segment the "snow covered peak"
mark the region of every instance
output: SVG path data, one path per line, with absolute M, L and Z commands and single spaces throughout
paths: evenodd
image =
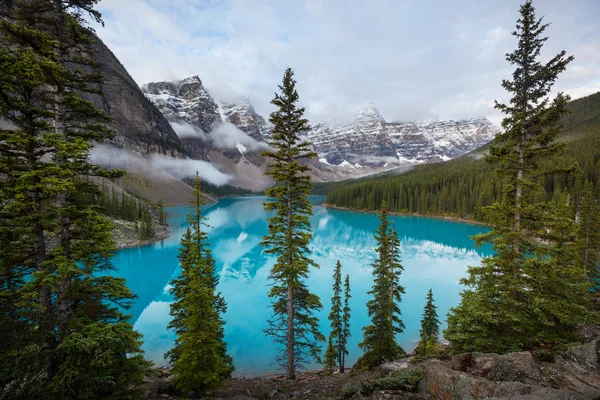
M 202 82 L 198 75 L 194 75 L 194 76 L 189 77 L 179 81 L 180 85 L 191 84 L 198 84 L 202 85 Z
M 358 122 L 375 122 L 373 121 L 381 122 L 385 122 L 384 118 L 379 112 L 377 108 L 374 103 L 367 103 L 358 109 L 355 115 L 355 120 Z
M 221 117 L 219 113 L 217 104 L 203 86 L 199 76 L 193 76 L 180 81 L 170 82 L 153 82 L 142 86 L 142 90 L 146 96 L 163 114 L 170 122 L 185 123 L 195 126 L 199 128 L 206 133 L 212 131 L 217 124 L 221 122 Z

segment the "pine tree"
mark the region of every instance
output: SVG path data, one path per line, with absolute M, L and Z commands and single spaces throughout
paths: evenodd
M 404 291 L 403 287 L 399 285 L 398 278 L 402 268 L 398 262 L 397 254 L 398 249 L 397 234 L 392 230 L 388 217 L 388 204 L 383 201 L 379 217 L 380 225 L 375 235 L 378 246 L 376 249 L 377 257 L 373 264 L 373 272 L 374 280 L 372 289 L 368 292 L 373 298 L 367 302 L 368 314 L 371 319 L 371 325 L 363 327 L 364 336 L 363 342 L 359 344 L 364 353 L 360 361 L 361 366 L 372 367 L 379 365 L 386 360 L 393 360 L 405 354 L 404 350 L 396 343 L 395 336 L 403 331 L 404 326 L 399 316 L 400 312 L 398 304 L 401 300 L 400 296 Z
M 339 372 L 344 373 L 344 358 L 348 353 L 346 345 L 349 334 L 349 329 L 350 309 L 348 305 L 348 296 L 350 296 L 349 277 L 346 275 L 346 283 L 344 305 L 342 310 L 342 276 L 341 271 L 342 265 L 338 259 L 335 268 L 333 278 L 334 278 L 332 303 L 330 313 L 328 317 L 330 324 L 330 337 L 336 350 L 336 360 Z
M 350 327 L 351 310 L 349 304 L 349 300 L 351 297 L 350 280 L 349 275 L 346 275 L 344 287 L 344 303 L 342 319 L 342 334 L 340 358 L 339 368 L 341 373 L 344 373 L 345 367 L 345 357 L 348 353 L 347 348 L 348 338 L 351 336 Z
M 167 225 L 166 218 L 166 214 L 165 216 L 164 209 L 162 199 L 159 202 L 159 223 L 162 227 L 163 226 Z
M 1 280 L 10 290 L 14 304 L 6 307 L 7 315 L 15 323 L 1 347 L 3 363 L 0 377 L 6 398 L 134 398 L 140 395 L 140 387 L 149 364 L 142 358 L 141 336 L 134 330 L 122 310 L 129 307 L 134 297 L 126 287 L 123 279 L 106 276 L 114 248 L 111 236 L 111 226 L 89 203 L 79 201 L 81 193 L 99 195 L 99 188 L 81 176 L 118 176 L 89 163 L 91 140 L 102 141 L 110 136 L 106 118 L 93 104 L 82 99 L 79 91 L 72 90 L 58 95 L 58 87 L 84 88 L 66 65 L 70 63 L 58 49 L 62 44 L 48 23 L 58 17 L 70 20 L 79 12 L 88 12 L 79 2 L 71 2 L 72 7 L 58 15 L 45 7 L 50 3 L 32 0 L 14 3 L 0 22 L 0 117 L 11 122 L 9 127 L 0 130 L 0 202 L 0 236 L 2 249 L 14 249 L 7 252 L 0 251 Z M 74 24 L 69 31 L 78 34 L 81 25 Z M 3 311 L 6 305 L 4 296 L 0 296 Z M 63 105 L 62 111 L 56 110 L 58 101 Z
M 420 338 L 420 342 L 415 351 L 416 354 L 423 355 L 431 354 L 437 348 L 437 344 L 439 332 L 439 328 L 440 322 L 437 313 L 433 298 L 432 289 L 429 289 L 426 305 L 425 305 L 421 322 Z
M 334 342 L 333 335 L 330 335 L 327 343 L 326 350 L 324 357 L 324 371 L 327 376 L 333 374 L 336 368 L 337 351 Z
M 175 298 L 170 307 L 170 313 L 173 318 L 168 327 L 174 330 L 177 336 L 174 347 L 166 354 L 175 376 L 175 386 L 183 392 L 194 390 L 202 393 L 220 387 L 231 375 L 234 369 L 231 357 L 227 353 L 224 338 L 224 321 L 222 316 L 226 311 L 226 302 L 217 290 L 218 280 L 215 269 L 215 261 L 210 250 L 207 235 L 204 230 L 205 218 L 202 214 L 202 207 L 204 200 L 199 176 L 197 171 L 195 181 L 193 196 L 193 211 L 188 217 L 189 227 L 182 238 L 179 256 L 181 267 L 181 275 L 171 281 L 171 293 Z
M 272 213 L 268 219 L 269 225 L 269 233 L 262 241 L 267 253 L 276 255 L 277 259 L 270 272 L 271 288 L 268 296 L 272 299 L 273 316 L 268 322 L 268 326 L 265 332 L 274 337 L 276 342 L 285 347 L 278 359 L 286 369 L 288 379 L 295 379 L 297 366 L 312 359 L 320 361 L 320 342 L 324 342 L 324 337 L 318 330 L 318 321 L 314 313 L 322 308 L 320 298 L 309 291 L 305 281 L 308 276 L 310 266 L 318 267 L 310 257 L 309 242 L 312 237 L 309 218 L 312 214 L 312 206 L 308 198 L 312 188 L 311 178 L 305 173 L 310 169 L 305 163 L 316 154 L 310 150 L 310 144 L 300 137 L 309 131 L 308 121 L 303 117 L 304 109 L 297 106 L 299 96 L 295 88 L 292 70 L 288 68 L 285 72 L 280 90 L 271 102 L 279 109 L 272 113 L 269 120 L 273 125 L 271 147 L 275 150 L 263 153 L 270 160 L 266 174 L 275 181 L 276 185 L 265 192 L 274 201 L 264 203 L 265 212 Z
M 504 182 L 501 200 L 485 209 L 486 221 L 493 229 L 488 233 L 475 236 L 477 244 L 491 243 L 497 254 L 483 259 L 481 267 L 469 267 L 468 277 L 460 281 L 468 287 L 462 294 L 461 304 L 450 311 L 445 335 L 457 351 L 472 350 L 494 352 L 505 352 L 537 345 L 563 343 L 572 340 L 576 324 L 593 321 L 594 317 L 587 311 L 588 295 L 582 269 L 566 256 L 571 252 L 568 237 L 572 231 L 559 208 L 553 208 L 539 200 L 539 177 L 548 172 L 539 165 L 561 150 L 563 145 L 554 141 L 561 128 L 560 119 L 566 111 L 567 97 L 560 93 L 551 101 L 548 96 L 558 76 L 573 59 L 563 51 L 544 64 L 539 61 L 540 51 L 547 38 L 543 34 L 548 25 L 537 18 L 531 1 L 527 1 L 520 9 L 521 16 L 514 34 L 518 39 L 518 49 L 507 55 L 507 60 L 516 67 L 511 80 L 503 80 L 502 87 L 513 95 L 509 104 L 496 103 L 496 107 L 506 115 L 502 125 L 505 131 L 496 137 L 486 159 L 495 165 L 500 177 Z

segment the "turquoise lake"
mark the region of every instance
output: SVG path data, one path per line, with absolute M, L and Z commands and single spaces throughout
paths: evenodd
M 219 289 L 227 302 L 225 336 L 229 353 L 233 358 L 238 376 L 276 372 L 280 370 L 273 362 L 277 347 L 262 331 L 270 314 L 267 277 L 274 258 L 266 255 L 259 243 L 267 231 L 266 215 L 262 205 L 266 198 L 256 197 L 225 199 L 207 208 L 204 214 L 208 217 L 210 243 L 217 262 L 220 279 Z M 400 305 L 406 327 L 404 332 L 398 336 L 398 342 L 407 350 L 413 350 L 418 340 L 421 315 L 427 291 L 432 288 L 439 315 L 444 327 L 447 310 L 459 302 L 461 287 L 458 280 L 464 276 L 469 265 L 478 265 L 482 257 L 491 254 L 491 247 L 476 248 L 469 236 L 485 231 L 483 226 L 432 218 L 412 216 L 393 216 L 392 220 L 401 240 L 401 255 L 405 269 L 400 280 L 406 292 Z M 347 367 L 351 367 L 360 355 L 358 344 L 362 339 L 362 327 L 368 323 L 366 304 L 372 281 L 370 265 L 375 258 L 373 233 L 378 225 L 377 215 L 326 208 L 318 204 L 325 198 L 314 197 L 314 215 L 311 220 L 314 236 L 311 245 L 314 260 L 320 265 L 320 269 L 311 271 L 309 286 L 321 299 L 323 308 L 319 315 L 322 332 L 327 336 L 329 331 L 327 317 L 330 305 L 333 269 L 338 258 L 343 266 L 343 274 L 350 274 L 352 294 L 350 304 L 352 309 L 351 330 Z M 138 248 L 124 249 L 116 254 L 113 260 L 117 275 L 126 278 L 128 285 L 138 296 L 131 312 L 136 329 L 143 334 L 146 357 L 158 364 L 165 365 L 163 355 L 173 344 L 174 334 L 166 328 L 170 320 L 169 307 L 172 297 L 169 293 L 169 281 L 179 273 L 177 254 L 180 238 L 186 226 L 187 207 L 172 207 L 167 209 L 172 233 L 165 241 Z

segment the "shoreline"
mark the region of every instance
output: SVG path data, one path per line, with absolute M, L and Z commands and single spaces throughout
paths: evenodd
M 449 215 L 429 214 L 422 214 L 415 212 L 414 213 L 408 212 L 394 212 L 390 211 L 388 215 L 405 216 L 412 216 L 430 218 L 439 219 L 456 222 L 473 224 L 487 227 L 488 225 L 482 222 L 470 219 L 462 218 L 454 216 Z M 332 205 L 330 204 L 324 203 L 320 205 L 326 208 L 348 211 L 373 214 L 377 214 L 379 211 L 371 210 L 361 210 L 345 207 Z

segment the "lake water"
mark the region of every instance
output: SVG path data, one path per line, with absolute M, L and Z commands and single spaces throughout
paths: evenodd
M 229 354 L 233 357 L 237 375 L 248 375 L 274 372 L 280 370 L 273 362 L 277 347 L 263 332 L 270 314 L 267 276 L 274 261 L 273 257 L 265 255 L 259 243 L 267 231 L 266 215 L 262 205 L 266 198 L 250 197 L 225 199 L 205 210 L 210 227 L 209 238 L 220 276 L 219 288 L 228 304 L 225 333 Z M 467 266 L 478 264 L 482 256 L 490 254 L 491 247 L 475 248 L 469 236 L 487 230 L 482 226 L 424 217 L 408 216 L 393 216 L 392 220 L 401 240 L 401 253 L 405 270 L 400 280 L 406 291 L 401 304 L 402 318 L 406 326 L 404 333 L 398 335 L 398 341 L 407 350 L 413 349 L 419 337 L 420 320 L 427 291 L 432 287 L 440 318 L 444 326 L 447 310 L 459 302 L 461 287 L 458 280 L 465 275 Z M 314 233 L 311 245 L 314 260 L 320 265 L 320 269 L 312 271 L 308 282 L 311 290 L 321 297 L 323 309 L 320 313 L 321 330 L 327 337 L 329 332 L 327 317 L 329 312 L 335 262 L 339 259 L 343 266 L 343 274 L 350 274 L 352 294 L 351 304 L 352 314 L 347 366 L 351 366 L 361 354 L 358 345 L 362 339 L 362 327 L 368 323 L 366 304 L 372 281 L 370 265 L 375 258 L 373 233 L 378 225 L 377 215 L 372 214 L 331 209 L 318 205 L 324 198 L 314 197 L 314 215 L 311 221 Z M 165 364 L 163 355 L 172 345 L 175 335 L 165 327 L 169 324 L 169 304 L 172 300 L 169 290 L 169 283 L 179 272 L 177 255 L 180 238 L 186 226 L 185 219 L 188 207 L 173 207 L 166 209 L 169 214 L 168 222 L 174 230 L 168 239 L 152 245 L 118 251 L 113 261 L 118 275 L 127 279 L 128 286 L 139 296 L 131 311 L 136 329 L 143 334 L 146 357 L 158 364 Z

